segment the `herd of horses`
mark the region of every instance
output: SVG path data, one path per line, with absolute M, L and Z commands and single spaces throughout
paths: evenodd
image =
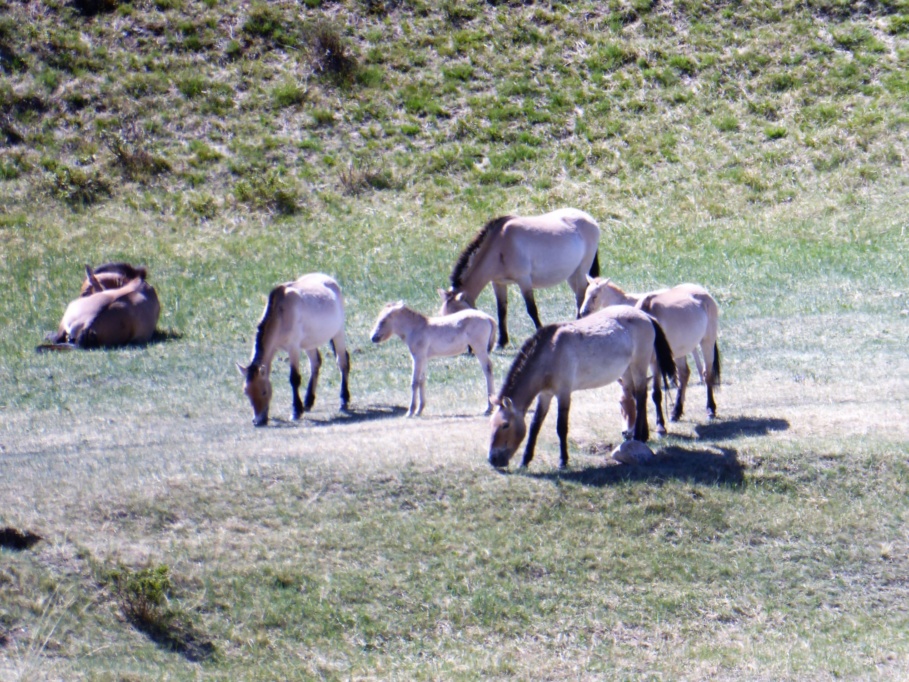
M 522 466 L 531 463 L 538 435 L 554 397 L 558 404 L 557 428 L 561 467 L 568 466 L 568 420 L 572 393 L 618 382 L 622 390 L 620 404 L 625 438 L 645 442 L 650 438 L 646 402 L 651 375 L 657 434 L 666 434 L 661 391 L 672 381 L 679 385 L 670 421 L 681 419 L 690 372 L 686 356 L 692 354 L 707 391 L 707 417 L 715 417 L 714 392 L 721 378 L 717 335 L 718 307 L 712 296 L 700 285 L 688 284 L 642 294 L 629 294 L 599 275 L 598 249 L 600 230 L 595 220 L 583 211 L 567 208 L 536 216 L 504 216 L 489 221 L 457 258 L 438 315 L 428 317 L 397 301 L 383 307 L 369 336 L 374 344 L 398 335 L 406 344 L 412 357 L 411 400 L 407 416 L 420 416 L 424 407 L 428 359 L 470 353 L 477 357 L 486 382 L 486 414 L 492 414 L 488 460 L 496 468 L 505 468 L 526 437 Z M 266 426 L 272 394 L 271 363 L 279 350 L 289 354 L 293 419 L 298 419 L 313 407 L 322 359 L 319 348 L 330 343 L 341 374 L 340 409 L 348 410 L 350 357 L 346 344 L 344 298 L 339 284 L 326 274 L 311 273 L 272 289 L 257 329 L 252 357 L 246 366 L 237 363 L 253 413 L 254 426 Z M 88 266 L 80 297 L 68 305 L 58 329 L 38 350 L 108 347 L 151 341 L 161 309 L 154 288 L 146 281 L 147 271 L 124 263 L 109 263 L 94 269 Z M 491 356 L 498 332 L 498 347 L 507 346 L 507 287 L 516 283 L 537 331 L 521 347 L 496 395 Z M 543 326 L 534 300 L 534 290 L 556 285 L 566 280 L 575 295 L 577 318 Z M 492 283 L 499 321 L 476 309 L 478 295 Z M 304 401 L 299 395 L 301 351 L 309 358 L 310 375 Z M 535 399 L 536 403 L 528 434 L 525 416 Z

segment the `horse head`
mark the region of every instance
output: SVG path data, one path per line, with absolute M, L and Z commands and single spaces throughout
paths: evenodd
M 246 367 L 236 362 L 238 370 L 245 379 L 244 391 L 250 402 L 254 412 L 253 425 L 257 427 L 268 425 L 268 413 L 272 392 L 272 386 L 270 380 L 268 368 L 263 365 L 252 363 Z
M 380 343 L 389 339 L 394 333 L 394 325 L 392 319 L 395 313 L 404 309 L 405 307 L 404 301 L 400 300 L 385 305 L 377 318 L 376 322 L 370 334 L 371 341 L 374 343 Z
M 524 438 L 526 431 L 525 414 L 514 406 L 513 402 L 509 397 L 500 398 L 490 397 L 490 401 L 496 408 L 491 419 L 491 433 L 488 457 L 489 463 L 495 468 L 506 468 Z
M 608 278 L 592 277 L 588 275 L 587 278 L 588 284 L 583 302 L 580 307 L 578 317 L 582 318 L 605 307 L 618 304 L 623 301 L 624 295 Z

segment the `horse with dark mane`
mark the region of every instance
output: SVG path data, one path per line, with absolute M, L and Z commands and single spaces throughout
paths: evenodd
M 88 296 L 100 290 L 114 289 L 122 287 L 136 278 L 147 280 L 147 269 L 141 266 L 137 267 L 125 262 L 109 262 L 93 268 L 94 278 L 87 276 L 83 282 L 80 291 L 80 296 Z
M 534 289 L 552 287 L 566 280 L 575 294 L 577 310 L 579 309 L 586 289 L 586 275 L 599 275 L 598 250 L 600 231 L 595 220 L 585 212 L 566 207 L 543 215 L 526 217 L 504 216 L 490 220 L 459 256 L 450 277 L 451 286 L 448 290 L 439 315 L 445 315 L 469 307 L 475 307 L 477 298 L 486 286 L 492 283 L 497 305 L 499 332 L 498 346 L 503 347 L 509 342 L 506 324 L 507 310 L 507 284 L 512 283 L 519 287 L 529 314 L 537 329 L 542 327 L 534 297 Z
M 538 435 L 554 396 L 558 402 L 557 431 L 560 443 L 560 467 L 568 464 L 568 420 L 572 392 L 604 386 L 620 379 L 623 395 L 620 403 L 626 427 L 622 434 L 627 438 L 645 442 L 649 437 L 646 407 L 648 372 L 652 356 L 655 352 L 663 379 L 674 376 L 675 368 L 670 349 L 660 325 L 650 316 L 630 306 L 614 306 L 577 320 L 543 327 L 527 340 L 514 360 L 497 398 L 492 403 L 498 407 L 492 417 L 488 460 L 494 467 L 506 467 L 526 434 L 525 415 L 533 400 L 537 400 L 522 463 L 525 468 L 532 460 Z
M 287 351 L 290 362 L 290 382 L 293 394 L 292 417 L 295 421 L 314 406 L 315 392 L 322 360 L 319 347 L 330 342 L 341 374 L 340 409 L 346 412 L 350 396 L 348 386 L 350 356 L 346 349 L 344 301 L 340 288 L 335 279 L 320 273 L 312 273 L 276 287 L 270 292 L 268 302 L 258 327 L 251 362 L 246 366 L 236 364 L 245 381 L 244 390 L 254 410 L 254 426 L 266 426 L 272 392 L 270 371 L 273 358 L 279 350 Z M 311 372 L 304 403 L 300 398 L 299 389 L 302 380 L 299 367 L 301 349 L 309 359 Z

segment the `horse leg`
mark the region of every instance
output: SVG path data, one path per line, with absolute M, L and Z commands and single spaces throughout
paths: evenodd
M 322 356 L 318 349 L 306 350 L 310 363 L 311 375 L 307 386 L 304 406 L 306 410 L 311 410 L 314 405 L 316 397 L 315 393 L 322 362 Z
M 620 379 L 619 382 L 622 387 L 622 396 L 620 399 L 620 410 L 625 422 L 625 428 L 622 432 L 622 436 L 627 440 L 633 438 L 634 434 L 634 428 L 637 412 L 634 399 L 631 388 L 629 386 L 629 381 L 625 379 Z
M 418 416 L 422 411 L 424 406 L 425 396 L 423 389 L 423 382 L 425 379 L 425 358 L 419 358 L 412 353 L 413 367 L 411 386 L 411 400 L 407 415 L 409 417 Z
M 292 419 L 297 420 L 302 417 L 304 410 L 304 405 L 300 398 L 299 391 L 302 379 L 299 369 L 299 361 L 300 357 L 299 350 L 289 351 L 290 371 L 289 380 L 292 390 Z
M 675 358 L 678 378 L 678 386 L 676 400 L 671 416 L 671 421 L 675 422 L 679 421 L 683 413 L 684 402 L 687 386 L 690 376 L 690 368 L 688 364 L 687 357 Z
M 651 363 L 653 379 L 652 400 L 655 407 L 656 419 L 656 425 L 655 430 L 658 435 L 662 436 L 667 434 L 662 406 L 662 397 L 661 376 L 658 363 L 655 356 Z
M 487 344 L 482 341 L 477 346 L 476 356 L 479 362 L 486 380 L 486 387 L 487 407 L 484 414 L 487 415 L 491 414 L 493 410 L 493 406 L 489 398 L 495 394 L 495 390 L 492 363 L 487 351 Z
M 532 287 L 528 285 L 521 287 L 521 291 L 528 313 L 535 325 L 536 329 L 542 328 L 542 326 L 539 316 Z
M 705 381 L 707 388 L 707 414 L 710 419 L 715 418 L 716 414 L 716 404 L 714 398 L 714 389 L 719 383 L 720 370 L 719 363 L 719 350 L 714 339 L 711 349 L 704 353 L 705 359 Z
M 536 442 L 542 425 L 548 412 L 551 402 L 552 396 L 547 394 L 541 394 L 538 398 L 533 418 L 531 424 L 521 466 L 528 467 L 533 458 Z
M 649 429 L 646 402 L 647 398 L 646 383 L 646 378 L 638 384 L 635 384 L 634 399 L 637 413 L 634 430 L 634 439 L 643 442 L 649 441 Z
M 350 355 L 346 348 L 344 334 L 340 334 L 332 340 L 331 344 L 336 357 L 336 361 L 341 375 L 340 398 L 340 411 L 345 412 L 348 410 L 348 406 L 350 399 L 349 385 L 350 359 Z
M 500 348 L 506 347 L 508 342 L 508 336 L 506 323 L 507 317 L 507 285 L 503 283 L 493 282 L 493 289 L 496 301 L 499 331 L 498 346 Z
M 568 420 L 571 401 L 570 393 L 558 398 L 557 432 L 560 444 L 560 468 L 566 468 L 568 464 L 568 443 L 567 439 L 568 433 Z

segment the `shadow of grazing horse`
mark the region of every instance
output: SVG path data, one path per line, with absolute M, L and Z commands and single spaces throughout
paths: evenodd
M 630 306 L 611 306 L 581 319 L 550 325 L 539 330 L 526 342 L 513 362 L 497 398 L 493 402 L 497 407 L 492 419 L 488 460 L 493 467 L 506 467 L 526 434 L 525 416 L 530 403 L 538 398 L 521 466 L 527 467 L 532 460 L 537 437 L 554 395 L 558 401 L 557 433 L 560 441 L 560 467 L 568 464 L 568 417 L 572 391 L 601 387 L 621 379 L 623 394 L 620 405 L 627 424 L 623 436 L 644 442 L 649 438 L 646 407 L 648 372 L 653 354 L 658 358 L 659 373 L 665 378 L 676 375 L 672 354 L 660 325 L 650 316 Z
M 460 255 L 450 277 L 451 288 L 447 291 L 439 315 L 446 315 L 468 307 L 475 307 L 477 298 L 487 284 L 492 283 L 497 305 L 499 332 L 498 347 L 504 347 L 508 344 L 507 321 L 507 283 L 518 284 L 528 312 L 537 330 L 542 326 L 535 301 L 533 289 L 553 287 L 566 279 L 575 294 L 576 304 L 579 310 L 586 288 L 586 275 L 599 275 L 598 250 L 600 231 L 595 220 L 585 212 L 567 207 L 543 215 L 524 217 L 504 216 L 490 220 Z
M 557 482 L 572 482 L 591 487 L 605 487 L 630 482 L 647 482 L 661 484 L 671 480 L 706 485 L 719 485 L 736 488 L 745 486 L 744 467 L 739 461 L 735 450 L 727 448 L 705 449 L 688 449 L 676 446 L 661 449 L 652 463 L 640 466 L 629 466 L 616 463 L 596 466 L 575 470 L 524 474 L 530 477 Z

